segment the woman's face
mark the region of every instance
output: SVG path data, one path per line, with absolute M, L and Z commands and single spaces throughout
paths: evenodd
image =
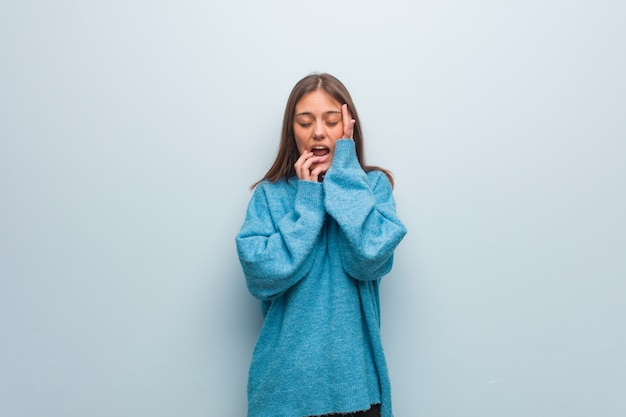
M 312 152 L 316 156 L 327 156 L 321 162 L 312 165 L 311 169 L 322 167 L 322 172 L 327 171 L 331 164 L 336 141 L 344 135 L 341 104 L 335 100 L 322 90 L 317 90 L 303 96 L 295 106 L 294 133 L 296 145 L 300 154 L 306 151 Z

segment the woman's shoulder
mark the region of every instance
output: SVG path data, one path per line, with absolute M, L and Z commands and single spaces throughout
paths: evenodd
M 296 184 L 294 180 L 298 180 L 296 177 L 290 178 L 282 177 L 274 181 L 266 179 L 261 180 L 255 185 L 254 190 L 279 190 L 287 188 L 293 188 Z
M 268 199 L 273 199 L 290 196 L 295 192 L 297 185 L 293 178 L 288 178 L 282 177 L 275 181 L 272 181 L 265 179 L 259 182 L 255 187 L 253 191 L 255 195 L 265 195 Z
M 378 186 L 382 186 L 392 188 L 393 186 L 392 180 L 390 177 L 391 174 L 388 171 L 378 167 L 369 167 L 366 171 L 366 176 L 367 174 L 368 181 L 372 187 Z

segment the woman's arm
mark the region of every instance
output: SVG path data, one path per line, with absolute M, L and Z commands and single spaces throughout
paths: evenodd
M 406 228 L 396 216 L 391 184 L 385 174 L 380 171 L 372 171 L 367 175 L 362 169 L 357 159 L 353 140 L 342 139 L 337 142 L 332 164 L 324 180 L 325 206 L 328 213 L 336 220 L 342 232 L 340 248 L 343 267 L 349 275 L 357 279 L 368 280 L 378 279 L 390 271 L 393 260 L 393 252 L 406 233 Z
M 255 190 L 248 207 L 245 221 L 236 239 L 237 250 L 249 290 L 254 296 L 262 300 L 271 299 L 283 293 L 302 278 L 311 269 L 315 245 L 319 238 L 325 215 L 322 194 L 322 184 L 309 181 L 299 181 L 294 201 L 286 201 L 287 193 L 272 193 L 271 184 L 260 184 Z

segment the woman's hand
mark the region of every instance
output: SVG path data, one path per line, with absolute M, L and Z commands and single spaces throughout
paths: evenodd
M 355 119 L 352 118 L 352 115 L 347 105 L 348 104 L 343 104 L 341 109 L 342 115 L 343 120 L 344 134 L 342 138 L 347 139 L 353 139 L 353 134 L 355 122 Z
M 297 176 L 299 180 L 306 180 L 315 182 L 319 182 L 319 177 L 324 167 L 323 166 L 319 166 L 311 170 L 311 166 L 316 163 L 322 162 L 328 158 L 328 155 L 322 156 L 315 156 L 312 152 L 308 151 L 304 151 L 298 159 L 294 165 L 295 171 Z

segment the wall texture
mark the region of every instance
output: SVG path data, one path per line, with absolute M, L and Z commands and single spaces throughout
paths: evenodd
M 626 278 L 626 81 L 626 3 L 619 1 L 428 1 L 346 2 L 105 1 L 86 2 L 25 0 L 2 5 L 0 23 L 0 415 L 10 417 L 196 417 L 245 415 L 247 367 L 261 320 L 257 302 L 247 293 L 233 245 L 251 192 L 247 188 L 265 172 L 275 155 L 283 108 L 292 84 L 313 70 L 330 72 L 342 79 L 352 93 L 364 124 L 369 162 L 390 168 L 395 173 L 398 210 L 410 231 L 397 253 L 395 268 L 382 285 L 383 331 L 398 417 L 621 417 L 626 415 L 626 334 L 624 330 Z

